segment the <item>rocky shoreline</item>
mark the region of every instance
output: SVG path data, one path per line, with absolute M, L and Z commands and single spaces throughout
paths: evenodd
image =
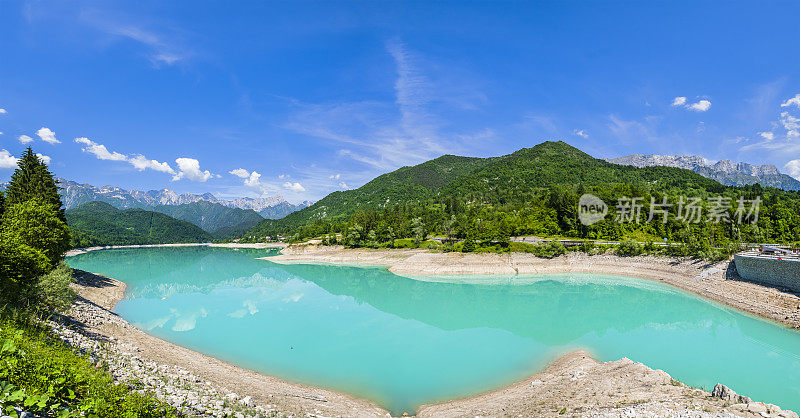
M 152 393 L 189 416 L 389 416 L 388 412 L 368 401 L 356 399 L 339 392 L 292 383 L 246 370 L 175 345 L 144 333 L 112 312 L 113 305 L 122 298 L 125 283 L 90 273 L 78 272 L 75 287 L 80 295 L 69 315 L 51 323 L 56 333 L 65 341 L 89 354 L 94 361 L 107 366 L 117 380 L 131 385 L 141 391 Z M 513 385 L 468 398 L 421 406 L 418 416 L 557 416 L 620 417 L 624 416 L 759 417 L 766 416 L 792 418 L 798 414 L 740 396 L 719 384 L 713 394 L 680 384 L 665 373 L 625 359 L 604 363 L 597 362 L 584 352 L 578 351 L 558 359 L 544 371 Z M 338 262 L 391 265 L 413 266 L 408 259 L 421 253 L 415 250 L 384 253 L 356 250 L 329 249 L 321 250 L 302 249 L 302 261 L 297 249 L 285 250 L 280 262 L 309 262 L 308 257 L 316 251 L 318 262 Z M 644 262 L 653 264 L 647 274 L 667 271 L 696 272 L 690 279 L 709 287 L 725 269 L 724 264 L 696 266 L 672 262 L 636 260 L 625 268 L 601 259 L 585 268 L 616 268 L 616 274 L 624 274 L 633 268 L 641 269 Z M 437 264 L 437 271 L 448 268 L 463 269 L 468 260 L 444 263 L 435 254 L 418 257 L 418 269 Z M 552 266 L 547 271 L 585 265 L 585 260 L 544 260 L 541 264 L 523 260 L 515 266 Z

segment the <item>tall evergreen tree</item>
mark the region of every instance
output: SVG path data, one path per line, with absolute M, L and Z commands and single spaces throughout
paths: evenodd
M 18 167 L 13 174 L 5 193 L 4 205 L 6 209 L 16 204 L 26 202 L 34 198 L 52 206 L 62 221 L 66 222 L 65 211 L 59 193 L 59 188 L 52 174 L 45 163 L 33 152 L 32 148 L 28 147 L 19 160 Z

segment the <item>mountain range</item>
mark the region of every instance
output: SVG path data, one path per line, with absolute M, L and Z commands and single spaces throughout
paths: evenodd
M 104 201 L 119 209 L 182 205 L 198 202 L 207 202 L 219 204 L 225 207 L 252 210 L 267 219 L 277 219 L 311 204 L 312 202 L 306 201 L 296 205 L 288 203 L 281 195 L 259 198 L 238 198 L 230 200 L 220 199 L 210 193 L 198 194 L 179 194 L 169 189 L 151 190 L 146 192 L 135 190 L 128 190 L 108 185 L 100 187 L 75 182 L 59 178 L 58 181 L 63 190 L 61 195 L 67 210 L 91 201 Z
M 89 202 L 104 202 L 117 209 L 142 209 L 162 213 L 177 219 L 190 222 L 217 238 L 228 238 L 240 235 L 264 219 L 275 219 L 283 217 L 292 212 L 310 205 L 310 201 L 295 205 L 287 202 L 279 195 L 261 198 L 239 198 L 231 200 L 220 199 L 210 193 L 198 194 L 180 194 L 168 189 L 146 191 L 130 190 L 112 186 L 98 187 L 62 179 L 58 179 L 64 204 L 67 210 L 79 207 Z
M 735 163 L 730 160 L 721 160 L 715 163 L 699 156 L 671 155 L 650 155 L 634 154 L 605 160 L 614 164 L 629 165 L 640 167 L 663 166 L 688 169 L 726 185 L 733 186 L 741 186 L 755 184 L 759 184 L 766 187 L 772 187 L 793 191 L 800 190 L 800 181 L 780 172 L 775 165 L 753 165 L 741 162 Z

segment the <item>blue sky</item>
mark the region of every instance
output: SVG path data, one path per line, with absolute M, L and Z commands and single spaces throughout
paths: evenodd
M 550 139 L 563 140 L 599 158 L 637 153 L 698 154 L 708 158 L 774 164 L 800 179 L 800 55 L 797 50 L 799 2 L 288 2 L 21 2 L 0 0 L 0 182 L 10 177 L 12 160 L 28 145 L 49 158 L 55 174 L 79 182 L 144 190 L 168 188 L 181 192 L 210 192 L 227 197 L 281 194 L 291 201 L 317 200 L 331 191 L 357 187 L 379 174 L 448 153 L 475 156 L 497 156 Z

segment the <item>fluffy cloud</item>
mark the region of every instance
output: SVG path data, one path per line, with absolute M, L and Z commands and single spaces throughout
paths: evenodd
M 796 159 L 788 162 L 784 167 L 784 171 L 785 171 L 791 176 L 799 180 L 800 180 L 800 159 Z
M 45 127 L 41 127 L 37 132 L 37 135 L 44 141 L 50 144 L 54 145 L 60 143 L 60 141 L 56 139 L 55 132 Z
M 36 156 L 45 164 L 49 165 L 51 161 L 51 157 L 41 154 L 37 153 Z
M 146 169 L 151 169 L 157 171 L 175 175 L 174 169 L 166 162 L 160 162 L 156 160 L 148 159 L 144 156 L 140 154 L 132 156 L 127 161 L 138 170 L 143 171 Z
M 248 178 L 250 175 L 248 171 L 242 168 L 241 168 L 230 171 L 229 174 L 230 174 L 234 175 L 240 178 Z
M 258 187 L 261 185 L 260 180 L 261 174 L 255 171 L 254 171 L 250 174 L 249 178 L 245 179 L 244 184 L 249 187 Z
M 307 190 L 299 183 L 297 182 L 291 183 L 293 182 L 285 182 L 283 185 L 284 188 L 291 190 L 295 192 L 303 192 Z
M 704 112 L 710 109 L 712 103 L 708 100 L 703 99 L 695 103 L 685 106 L 689 109 L 698 112 Z
M 688 98 L 684 96 L 680 96 L 673 99 L 672 106 L 677 107 L 683 107 L 690 110 L 698 112 L 704 112 L 710 109 L 711 105 L 710 101 L 706 99 L 702 99 L 694 103 L 688 103 Z
M 790 130 L 795 130 L 800 129 L 800 118 L 794 117 L 787 112 L 781 112 L 781 123 L 785 129 Z
M 0 108 L 0 114 L 7 114 L 7 110 L 3 108 Z
M 18 138 L 19 142 L 23 144 L 27 144 L 32 142 L 35 140 L 29 136 L 25 135 L 20 135 Z
M 341 174 L 336 173 L 338 174 L 332 175 L 331 176 L 330 174 L 329 179 L 337 180 L 340 179 L 341 175 Z
M 241 168 L 230 171 L 229 173 L 238 177 L 244 179 L 244 185 L 249 187 L 253 187 L 257 188 L 262 186 L 260 180 L 261 174 L 255 171 L 251 172 L 242 168 Z
M 81 137 L 74 140 L 76 143 L 83 144 L 82 151 L 95 155 L 99 160 L 124 161 L 128 161 L 128 157 L 123 154 L 109 151 L 105 146 L 94 142 L 85 137 Z
M 574 130 L 574 134 L 584 138 L 588 138 L 590 136 L 583 130 L 576 130 L 578 129 Z
M 213 176 L 208 170 L 204 171 L 200 170 L 200 165 L 197 159 L 181 157 L 175 160 L 178 168 L 178 173 L 173 177 L 173 181 L 181 180 L 185 178 L 191 181 L 204 182 L 211 178 Z
M 339 182 L 339 187 L 344 188 L 342 189 L 348 190 L 350 189 L 348 185 L 344 182 Z
M 759 132 L 758 134 L 763 138 L 768 141 L 769 141 L 773 140 L 775 136 L 773 132 Z
M 0 168 L 17 168 L 18 159 L 11 155 L 9 151 L 2 149 L 0 152 Z
M 103 145 L 90 140 L 84 137 L 79 138 L 75 138 L 75 142 L 83 145 L 82 151 L 95 155 L 96 159 L 114 161 L 123 161 L 128 163 L 138 170 L 143 171 L 149 169 L 160 172 L 176 175 L 174 169 L 166 162 L 160 162 L 156 160 L 151 160 L 140 154 L 130 156 L 114 151 L 110 151 Z
M 800 94 L 798 94 L 794 97 L 786 100 L 785 102 L 781 104 L 781 107 L 788 107 L 794 105 L 800 108 Z

